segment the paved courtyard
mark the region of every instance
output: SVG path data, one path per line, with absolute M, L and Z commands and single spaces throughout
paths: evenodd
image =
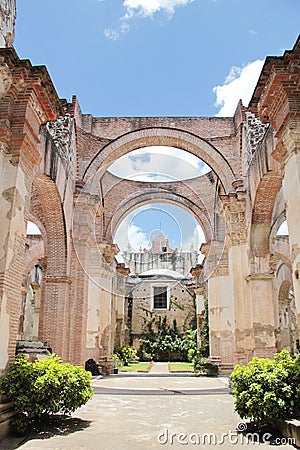
M 160 449 L 167 448 L 171 449 L 194 448 L 209 449 L 216 448 L 229 449 L 249 447 L 262 449 L 273 448 L 267 443 L 249 443 L 246 438 L 236 431 L 236 427 L 241 421 L 234 411 L 233 398 L 228 392 L 226 378 L 178 377 L 166 377 L 161 376 L 149 377 L 142 376 L 138 377 L 120 375 L 94 379 L 95 394 L 92 400 L 74 413 L 72 418 L 43 432 L 31 436 L 22 441 L 11 438 L 3 442 L 1 449 L 9 450 L 17 448 L 24 450 L 34 449 L 77 450 L 105 450 Z M 289 449 L 294 447 L 288 445 L 276 445 L 275 449 Z M 266 441 L 271 439 L 266 435 Z

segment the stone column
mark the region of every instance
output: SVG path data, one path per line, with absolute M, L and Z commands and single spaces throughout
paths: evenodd
M 245 193 L 241 191 L 237 193 L 226 196 L 222 196 L 221 200 L 223 205 L 224 214 L 226 225 L 226 233 L 225 244 L 228 249 L 228 260 L 229 276 L 226 289 L 229 296 L 228 300 L 234 312 L 233 323 L 232 329 L 234 336 L 234 344 L 233 359 L 234 363 L 239 362 L 246 362 L 253 347 L 252 312 L 250 303 L 247 283 L 246 278 L 249 273 L 247 235 L 246 231 L 245 216 L 246 206 Z
M 117 275 L 113 267 L 114 258 L 118 251 L 117 246 L 111 243 L 101 243 L 90 249 L 89 277 L 88 298 L 87 335 L 87 348 L 89 352 L 89 356 L 99 361 L 100 365 L 110 372 L 113 368 L 113 361 L 111 357 L 114 347 L 114 342 L 112 338 L 113 330 L 112 328 L 114 320 L 113 313 L 115 313 L 112 302 L 114 297 L 113 288 L 113 278 Z
M 75 195 L 75 206 L 73 219 L 72 240 L 71 250 L 72 254 L 71 273 L 72 280 L 71 291 L 71 296 L 69 316 L 70 320 L 69 325 L 70 333 L 69 348 L 71 361 L 76 364 L 83 364 L 87 359 L 92 358 L 96 359 L 93 350 L 94 346 L 91 342 L 87 331 L 89 320 L 99 320 L 97 311 L 95 317 L 88 313 L 89 307 L 89 287 L 92 275 L 90 267 L 91 263 L 91 258 L 90 254 L 95 245 L 95 238 L 94 234 L 95 228 L 95 221 L 97 206 L 94 199 L 89 194 L 81 193 Z
M 286 203 L 286 213 L 289 235 L 289 240 L 291 252 L 291 257 L 293 277 L 293 282 L 295 297 L 295 302 L 297 313 L 298 331 L 299 333 L 300 315 L 300 235 L 299 231 L 300 215 L 300 119 L 299 119 L 294 129 L 287 129 L 283 135 L 281 140 L 276 147 L 283 152 L 284 169 L 283 190 Z
M 264 273 L 254 273 L 250 275 L 249 249 L 246 226 L 246 202 L 244 193 L 240 191 L 235 194 L 223 197 L 223 202 L 226 225 L 226 244 L 228 248 L 229 270 L 234 301 L 235 321 L 235 362 L 240 363 L 247 363 L 253 356 L 266 357 L 272 357 L 276 351 L 275 324 L 275 312 L 274 308 L 272 275 L 268 272 Z
M 39 149 L 39 131 L 41 124 L 54 119 L 60 107 L 60 103 L 49 76 L 44 67 L 32 67 L 29 61 L 20 61 L 13 48 L 0 49 L 0 197 L 0 209 L 1 213 L 0 230 L 0 372 L 6 371 L 9 360 L 14 357 L 18 335 L 21 301 L 21 291 L 25 249 L 26 225 L 26 220 L 28 216 L 30 195 L 33 180 L 38 172 L 38 167 L 42 159 Z
M 25 218 L 28 214 L 30 193 L 33 175 L 33 161 L 31 161 L 31 157 L 38 162 L 40 157 L 38 152 L 31 148 L 30 158 L 27 153 L 27 145 L 14 156 L 8 151 L 0 151 L 0 208 L 1 212 L 0 231 L 0 372 L 6 369 L 9 359 L 13 358 L 15 353 L 16 341 L 19 337 L 19 324 L 21 309 L 23 269 L 25 254 L 26 224 Z
M 3 148 L 3 142 L 0 154 L 0 209 L 1 213 L 0 230 L 0 374 L 6 369 L 10 359 L 14 357 L 16 345 L 16 341 L 18 337 L 21 302 L 21 292 L 25 251 L 26 223 L 24 217 L 28 208 L 28 203 L 31 180 L 28 164 L 24 160 L 26 155 L 15 157 Z
M 201 251 L 205 254 L 206 258 L 205 275 L 208 279 L 208 293 L 209 325 L 210 356 L 219 361 L 224 365 L 232 367 L 233 363 L 235 346 L 234 338 L 235 328 L 234 305 L 234 298 L 231 280 L 229 275 L 228 256 L 228 250 L 222 241 L 212 241 L 201 246 Z
M 114 346 L 121 346 L 127 344 L 128 330 L 127 324 L 128 320 L 125 299 L 126 292 L 125 287 L 126 280 L 130 273 L 130 269 L 125 267 L 125 263 L 117 263 L 116 268 L 116 276 L 114 282 L 114 292 L 116 303 L 116 332 Z

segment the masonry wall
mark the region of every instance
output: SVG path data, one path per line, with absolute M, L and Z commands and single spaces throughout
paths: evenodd
M 153 280 L 144 280 L 138 283 L 131 291 L 130 295 L 132 298 L 132 327 L 129 331 L 133 337 L 133 344 L 137 349 L 139 345 L 138 339 L 142 335 L 145 324 L 154 317 L 163 319 L 166 315 L 168 325 L 173 326 L 173 322 L 175 319 L 179 331 L 183 333 L 185 327 L 189 328 L 196 314 L 193 294 L 187 287 L 176 281 L 165 278 L 167 279 Z M 169 309 L 153 309 L 152 304 L 152 289 L 154 285 L 169 286 L 170 292 Z M 151 311 L 152 315 L 148 313 Z

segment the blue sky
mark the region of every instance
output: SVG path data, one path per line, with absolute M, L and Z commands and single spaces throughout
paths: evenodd
M 281 55 L 283 50 L 292 47 L 299 32 L 300 0 L 207 0 L 18 0 L 17 22 L 15 46 L 21 58 L 30 58 L 34 64 L 46 64 L 60 97 L 70 100 L 73 94 L 77 95 L 84 112 L 99 116 L 212 116 L 218 113 L 220 106 L 216 106 L 216 86 L 222 86 L 249 64 L 259 60 L 263 61 L 267 55 Z
M 83 111 L 98 116 L 229 116 L 233 114 L 239 98 L 247 105 L 256 83 L 265 58 L 269 55 L 281 55 L 285 49 L 292 48 L 299 32 L 300 4 L 299 0 L 195 0 L 17 0 L 17 18 L 15 48 L 21 58 L 29 58 L 34 65 L 46 64 L 60 97 L 69 100 L 76 93 Z M 166 166 L 171 167 L 175 178 L 179 178 L 175 170 L 179 160 L 174 152 L 168 163 L 165 155 L 160 159 L 153 153 L 142 152 L 117 164 L 129 176 L 155 178 L 154 172 L 166 175 Z M 155 205 L 136 212 L 124 222 L 128 232 L 122 232 L 136 248 L 146 243 L 151 229 L 157 229 Z M 175 236 L 179 225 L 181 237 L 172 237 L 175 243 L 181 239 L 186 249 L 193 240 L 196 245 L 199 228 L 192 217 L 188 217 L 186 212 L 174 212 L 173 205 L 159 205 L 169 214 L 185 218 L 169 224 L 165 234 Z M 186 173 L 195 175 L 195 166 L 191 161 L 186 167 Z M 199 174 L 204 172 L 200 163 Z
M 170 247 L 174 249 L 177 248 L 185 251 L 189 251 L 192 245 L 197 250 L 205 239 L 201 228 L 197 223 L 193 216 L 187 211 L 173 204 L 159 203 L 155 203 L 139 208 L 130 213 L 118 228 L 114 239 L 121 249 L 126 250 L 129 243 L 132 250 L 138 252 L 140 248 L 151 248 L 151 237 L 157 236 L 157 233 L 161 233 L 168 238 Z

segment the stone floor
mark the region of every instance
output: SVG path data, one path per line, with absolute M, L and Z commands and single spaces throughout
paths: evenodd
M 117 375 L 108 377 L 94 379 L 95 395 L 89 403 L 76 411 L 70 419 L 57 423 L 43 432 L 29 436 L 23 441 L 10 438 L 0 443 L 0 448 L 4 450 L 20 449 L 25 450 L 33 449 L 78 450 L 128 450 L 141 449 L 145 450 L 167 448 L 171 449 L 192 448 L 210 449 L 215 448 L 229 449 L 250 447 L 264 449 L 272 447 L 267 443 L 250 442 L 236 430 L 237 426 L 243 428 L 233 406 L 233 398 L 228 392 L 227 379 L 222 377 L 214 378 L 190 377 L 137 377 Z M 292 445 L 275 445 L 276 449 L 292 449 Z M 269 443 L 270 436 L 264 437 Z
M 152 374 L 160 374 L 169 373 L 169 367 L 167 362 L 154 362 L 152 366 L 149 373 Z

